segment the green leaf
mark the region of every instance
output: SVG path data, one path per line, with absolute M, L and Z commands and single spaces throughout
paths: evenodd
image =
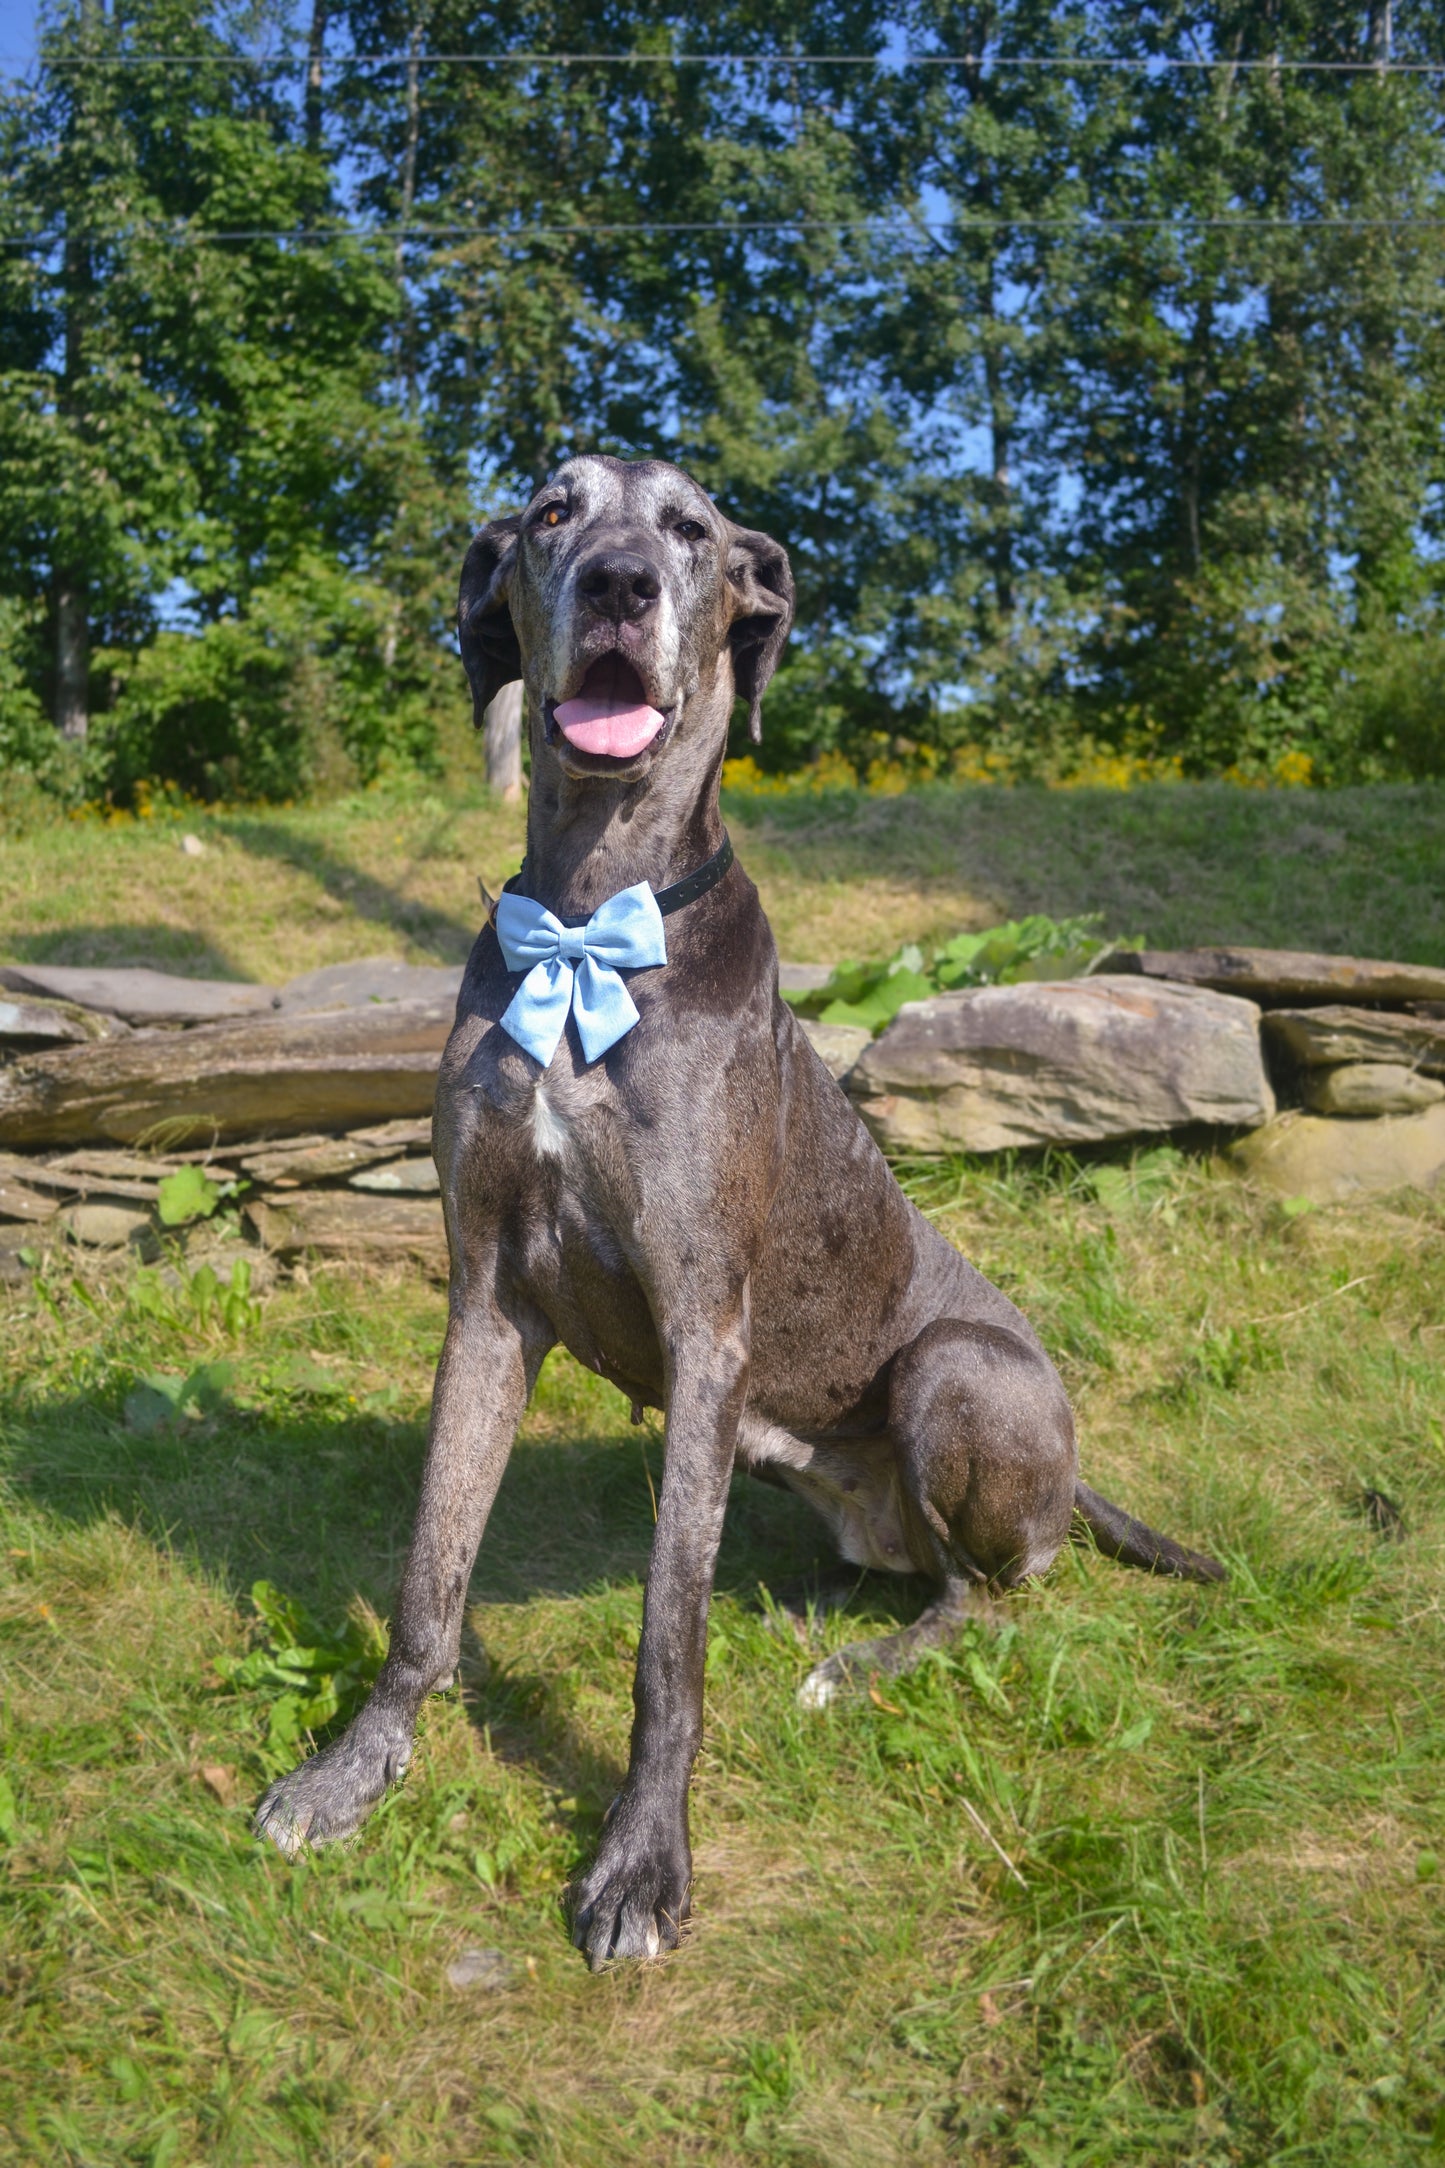
M 181 1226 L 212 1215 L 221 1201 L 224 1190 L 209 1178 L 202 1168 L 188 1165 L 180 1168 L 162 1180 L 158 1188 L 157 1211 L 160 1219 L 165 1226 Z

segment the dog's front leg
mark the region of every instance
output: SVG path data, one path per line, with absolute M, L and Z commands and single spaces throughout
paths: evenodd
M 454 1306 L 435 1382 L 429 1440 L 413 1537 L 391 1628 L 389 1653 L 366 1704 L 341 1737 L 269 1788 L 257 1812 L 253 1828 L 273 1841 L 285 1855 L 350 1834 L 408 1765 L 418 1710 L 427 1693 L 449 1683 L 458 1659 L 464 1606 L 472 1565 L 523 1409 L 550 1340 L 540 1320 L 512 1321 L 490 1298 Z
M 573 1938 L 595 1972 L 611 1958 L 646 1958 L 676 1945 L 688 1908 L 691 1873 L 687 1802 L 691 1769 L 701 1738 L 708 1609 L 748 1376 L 748 1341 L 745 1303 L 734 1320 L 702 1341 L 695 1330 L 670 1351 L 664 1472 L 648 1576 L 634 1692 L 635 1713 L 628 1776 L 608 1818 L 595 1864 L 572 1893 Z

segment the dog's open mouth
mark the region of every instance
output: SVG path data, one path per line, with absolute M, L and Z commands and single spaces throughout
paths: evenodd
M 582 753 L 616 759 L 632 759 L 646 749 L 666 728 L 667 716 L 647 703 L 641 678 L 635 668 L 615 651 L 593 662 L 577 695 L 553 708 L 554 721 L 570 744 Z

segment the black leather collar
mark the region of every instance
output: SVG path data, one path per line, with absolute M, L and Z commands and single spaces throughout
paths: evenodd
M 683 908 L 706 893 L 721 881 L 733 863 L 734 853 L 730 838 L 724 829 L 723 841 L 718 850 L 698 869 L 662 890 L 654 892 L 660 915 L 665 917 Z
M 660 915 L 665 917 L 680 910 L 705 894 L 721 881 L 733 863 L 734 853 L 730 838 L 724 829 L 723 841 L 718 850 L 702 865 L 685 877 L 654 893 Z M 504 892 L 515 890 L 525 871 L 524 867 L 504 884 Z M 585 926 L 588 918 L 569 918 L 561 919 L 562 924 L 571 927 Z M 489 907 L 489 919 L 495 920 L 495 904 Z

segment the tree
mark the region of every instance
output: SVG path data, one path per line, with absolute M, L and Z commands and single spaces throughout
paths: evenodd
M 397 312 L 394 269 L 384 252 L 342 234 L 322 248 L 302 241 L 330 187 L 305 141 L 303 118 L 253 63 L 243 37 L 256 19 L 200 21 L 172 0 L 153 0 L 99 26 L 84 0 L 46 29 L 39 97 L 7 114 L 13 224 L 39 236 L 43 246 L 8 267 L 17 310 L 0 388 L 6 591 L 44 594 L 58 663 L 53 679 L 57 713 L 107 705 L 107 753 L 121 780 L 153 763 L 197 787 L 228 787 L 252 771 L 272 788 L 296 787 L 317 722 L 293 700 L 298 673 L 330 683 L 331 728 L 364 770 L 390 735 L 426 737 L 414 713 L 399 727 L 383 710 L 407 707 L 405 634 L 434 646 L 439 615 L 429 594 L 419 629 L 390 559 L 434 496 L 418 429 L 384 397 L 387 334 Z M 203 56 L 208 65 L 161 68 L 65 65 L 94 58 L 98 39 L 110 57 L 141 51 Z M 92 642 L 103 674 L 84 702 L 83 656 Z

